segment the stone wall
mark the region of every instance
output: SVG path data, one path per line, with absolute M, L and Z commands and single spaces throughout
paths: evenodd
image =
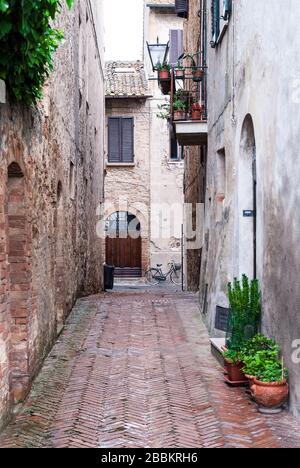
M 104 103 L 102 50 L 101 11 L 100 4 L 96 1 L 77 1 L 71 12 L 64 8 L 57 25 L 64 30 L 65 40 L 55 55 L 55 70 L 45 88 L 43 101 L 31 109 L 11 103 L 8 96 L 6 104 L 0 104 L 0 275 L 0 425 L 4 423 L 9 414 L 9 407 L 23 400 L 29 389 L 31 381 L 61 328 L 65 318 L 78 296 L 97 292 L 101 289 L 102 279 L 99 240 L 96 236 L 96 210 L 99 203 L 103 201 L 103 169 Z
M 106 98 L 106 108 L 107 126 L 109 117 L 134 117 L 134 163 L 124 164 L 114 164 L 106 163 L 105 187 L 105 198 L 107 209 L 105 213 L 105 218 L 117 211 L 128 211 L 132 214 L 136 215 L 141 224 L 142 248 L 142 269 L 144 272 L 149 268 L 150 260 L 150 173 L 150 112 L 149 103 L 146 99 L 124 98 Z M 108 159 L 108 146 L 106 143 L 106 155 Z M 106 130 L 106 141 L 108 137 L 108 133 Z

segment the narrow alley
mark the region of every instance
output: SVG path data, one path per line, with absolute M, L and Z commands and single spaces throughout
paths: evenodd
M 143 291 L 108 293 L 79 300 L 68 319 L 64 330 L 46 361 L 22 410 L 0 437 L 0 447 L 108 448 L 164 448 L 191 447 L 196 448 L 231 447 L 258 448 L 295 447 L 300 445 L 300 426 L 288 412 L 278 416 L 266 417 L 258 413 L 255 404 L 250 402 L 243 389 L 228 388 L 223 381 L 221 368 L 210 354 L 208 334 L 200 318 L 196 295 L 188 293 L 176 294 L 153 289 L 153 292 Z

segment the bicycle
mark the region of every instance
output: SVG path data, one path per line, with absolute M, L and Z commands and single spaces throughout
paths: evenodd
M 168 273 L 163 273 L 162 268 L 162 264 L 157 264 L 157 268 L 150 268 L 145 274 L 145 279 L 147 283 L 154 286 L 167 281 L 168 278 L 170 277 L 171 282 L 176 285 L 182 285 L 182 276 L 183 274 L 182 269 L 182 265 L 176 263 L 173 261 L 168 264 L 170 267 Z

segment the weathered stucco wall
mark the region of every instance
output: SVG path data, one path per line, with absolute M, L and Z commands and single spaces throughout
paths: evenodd
M 299 73 L 298 49 L 296 45 L 300 38 L 298 23 L 300 8 L 298 0 L 283 2 L 251 0 L 242 0 L 235 3 L 235 12 L 229 23 L 229 28 L 217 48 L 209 50 L 209 133 L 206 206 L 206 245 L 201 282 L 208 285 L 208 322 L 213 333 L 216 304 L 227 307 L 226 285 L 234 276 L 253 275 L 253 220 L 244 218 L 243 211 L 253 208 L 251 158 L 256 154 L 257 178 L 257 250 L 256 265 L 263 292 L 263 329 L 269 335 L 277 339 L 283 350 L 285 361 L 290 373 L 291 407 L 300 416 L 300 366 L 292 360 L 293 341 L 300 338 L 300 323 L 298 310 L 300 298 L 296 282 L 300 272 L 300 262 L 298 245 L 300 220 L 298 207 L 300 194 L 297 174 L 300 169 L 298 137 L 300 130 L 298 79 Z
M 36 108 L 29 109 L 9 102 L 0 105 L 0 255 L 1 293 L 0 310 L 0 426 L 6 419 L 10 406 L 23 400 L 32 380 L 77 296 L 100 291 L 102 281 L 99 242 L 96 236 L 96 207 L 103 199 L 104 98 L 102 52 L 102 34 L 101 21 L 97 27 L 97 36 L 92 22 L 101 19 L 101 6 L 96 2 L 77 1 L 72 12 L 64 9 L 58 21 L 58 26 L 64 30 L 65 38 L 55 57 L 55 70 L 45 88 L 44 99 Z

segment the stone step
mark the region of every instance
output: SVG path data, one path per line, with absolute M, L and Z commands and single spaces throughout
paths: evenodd
M 222 366 L 224 366 L 223 350 L 225 346 L 225 342 L 226 342 L 225 338 L 212 338 L 211 340 L 210 338 L 211 347 L 211 351 L 213 355 L 217 360 L 220 364 Z

